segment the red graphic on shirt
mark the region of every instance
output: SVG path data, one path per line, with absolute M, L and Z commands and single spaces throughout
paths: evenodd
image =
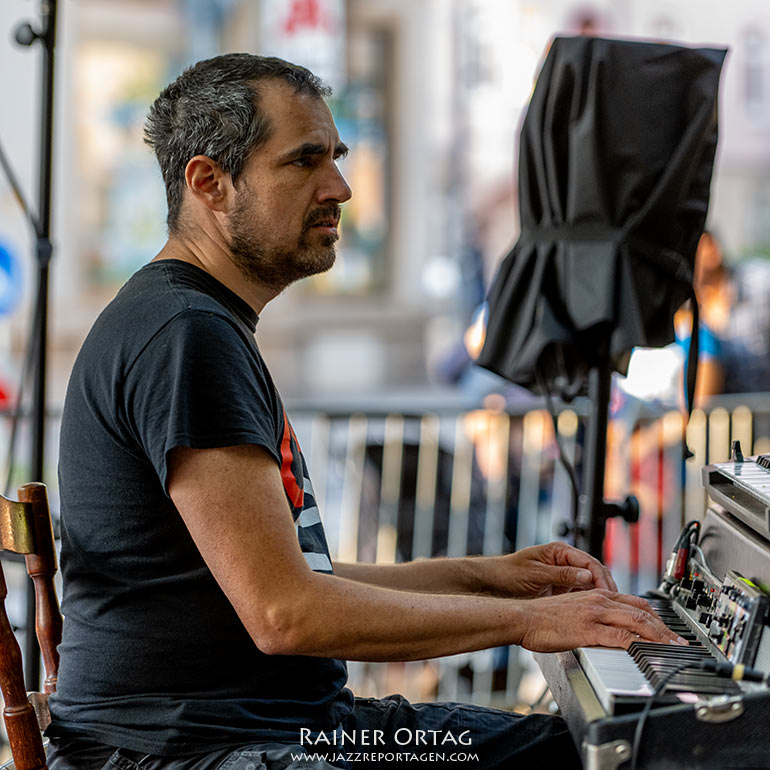
M 297 439 L 284 410 L 283 414 L 284 422 L 284 431 L 281 446 L 281 475 L 285 491 L 291 503 L 294 508 L 302 508 L 304 500 L 303 483 L 299 483 L 292 469 L 294 458 L 293 445 L 300 451 Z

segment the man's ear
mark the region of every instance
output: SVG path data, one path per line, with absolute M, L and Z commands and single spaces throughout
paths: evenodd
M 203 155 L 197 155 L 189 160 L 185 168 L 185 177 L 186 185 L 192 197 L 212 211 L 226 212 L 234 190 L 230 175 L 223 172 L 217 163 L 207 156 Z

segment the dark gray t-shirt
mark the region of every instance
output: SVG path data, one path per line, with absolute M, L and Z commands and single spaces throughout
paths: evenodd
M 133 276 L 99 317 L 81 350 L 71 376 L 62 419 L 59 475 L 62 517 L 63 610 L 65 617 L 58 689 L 51 701 L 52 722 L 48 735 L 84 735 L 103 743 L 155 754 L 185 754 L 260 740 L 295 740 L 300 728 L 331 730 L 352 710 L 353 696 L 345 687 L 347 669 L 342 661 L 306 656 L 266 656 L 256 647 L 202 559 L 167 491 L 167 456 L 177 446 L 200 448 L 247 444 L 263 446 L 278 462 L 302 552 L 313 570 L 331 572 L 328 550 L 303 456 L 254 338 L 257 316 L 247 304 L 204 271 L 178 260 L 150 263 Z

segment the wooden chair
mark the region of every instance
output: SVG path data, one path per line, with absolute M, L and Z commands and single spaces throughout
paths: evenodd
M 35 628 L 43 659 L 45 674 L 43 693 L 26 693 L 21 651 L 9 622 L 5 607 L 7 588 L 0 563 L 0 688 L 4 702 L 3 716 L 14 763 L 2 766 L 19 770 L 47 770 L 45 751 L 41 732 L 49 723 L 48 695 L 56 690 L 59 659 L 57 647 L 61 640 L 62 622 L 54 581 L 57 568 L 57 560 L 46 488 L 42 483 L 28 483 L 18 489 L 18 503 L 0 496 L 0 549 L 24 555 L 27 571 L 34 584 L 36 612 Z

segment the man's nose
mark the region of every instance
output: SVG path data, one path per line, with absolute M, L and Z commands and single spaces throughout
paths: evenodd
M 339 203 L 345 202 L 351 198 L 352 192 L 344 177 L 335 163 L 333 163 L 328 174 L 319 188 L 319 202 L 326 202 L 335 201 Z

